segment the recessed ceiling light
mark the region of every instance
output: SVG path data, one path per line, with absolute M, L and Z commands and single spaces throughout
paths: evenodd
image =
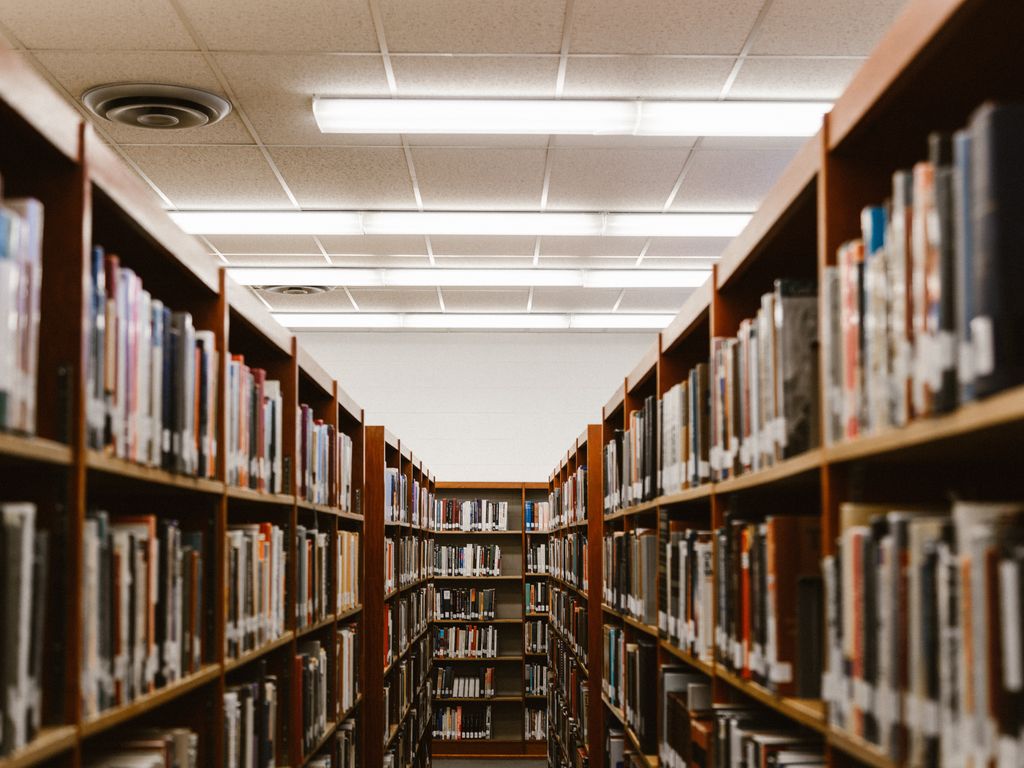
M 197 235 L 399 235 L 570 236 L 732 237 L 738 234 L 750 219 L 749 213 L 604 213 L 459 211 L 437 212 L 391 211 L 364 212 L 350 211 L 258 211 L 203 211 L 169 212 L 172 219 L 187 233 Z
M 352 312 L 348 313 L 274 313 L 274 318 L 286 328 L 304 330 L 359 329 L 405 329 L 518 330 L 617 329 L 640 330 L 661 330 L 670 323 L 675 315 L 667 314 L 511 313 L 476 314 L 466 313 L 373 313 Z
M 832 106 L 827 102 L 655 101 L 428 99 L 352 99 L 323 97 L 313 100 L 313 114 L 322 133 L 357 134 L 499 134 L 667 136 L 805 137 L 814 135 L 821 127 L 822 117 Z
M 646 270 L 613 270 L 589 269 L 585 270 L 529 268 L 509 269 L 389 268 L 385 269 L 324 267 L 228 267 L 228 275 L 238 283 L 247 286 L 275 286 L 418 287 L 569 287 L 592 288 L 694 288 L 703 284 L 711 275 L 707 269 Z

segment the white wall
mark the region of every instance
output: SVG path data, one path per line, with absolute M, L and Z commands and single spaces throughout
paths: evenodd
M 413 448 L 440 480 L 509 481 L 543 481 L 587 424 L 600 421 L 602 407 L 656 337 L 654 333 L 447 333 L 355 332 L 301 334 L 301 342 L 366 411 L 367 424 L 383 424 Z

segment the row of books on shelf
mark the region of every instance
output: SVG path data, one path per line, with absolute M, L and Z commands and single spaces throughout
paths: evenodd
M 293 733 L 300 735 L 301 755 L 305 755 L 315 748 L 326 732 L 328 720 L 332 720 L 337 709 L 336 702 L 328 699 L 328 652 L 319 640 L 306 640 L 298 643 L 298 651 L 293 660 L 290 683 L 292 695 L 289 709 L 295 726 Z
M 644 754 L 656 754 L 657 725 L 655 708 L 657 697 L 657 686 L 651 683 L 658 678 L 657 657 L 657 647 L 654 640 L 646 637 L 640 637 L 628 642 L 623 628 L 610 625 L 603 625 L 603 648 L 602 693 L 612 705 L 622 712 L 627 725 L 632 729 Z
M 548 548 L 546 542 L 538 542 L 534 543 L 530 543 L 526 551 L 525 570 L 527 574 L 547 574 L 549 565 L 548 558 Z
M 335 576 L 337 580 L 336 599 L 336 611 L 340 613 L 354 608 L 360 604 L 361 587 L 360 582 L 360 567 L 362 546 L 361 535 L 358 531 L 337 530 L 336 535 L 336 555 Z
M 526 500 L 524 507 L 524 530 L 528 531 L 541 532 L 548 531 L 552 527 L 551 512 L 551 506 L 550 502 L 530 500 Z
M 36 389 L 39 345 L 40 297 L 42 274 L 43 205 L 35 198 L 0 198 L 0 317 L 4 318 L 0 326 L 0 431 L 13 431 L 30 435 L 36 431 Z
M 678 493 L 682 488 L 699 486 L 711 479 L 710 381 L 708 364 L 701 362 L 691 369 L 685 379 L 669 388 L 659 402 L 659 411 L 655 416 L 659 423 L 659 493 L 664 494 Z M 610 506 L 606 503 L 606 512 L 628 505 L 624 503 Z
M 704 661 L 711 661 L 714 656 L 715 638 L 714 613 L 715 593 L 713 579 L 714 572 L 713 535 L 711 531 L 701 531 L 689 528 L 683 522 L 670 520 L 667 512 L 662 511 L 660 524 L 662 547 L 659 564 L 659 595 L 658 628 L 661 636 L 677 647 Z
M 489 698 L 496 695 L 496 667 L 483 667 L 468 673 L 453 666 L 439 665 L 435 671 L 434 691 L 436 696 L 442 698 Z
M 627 419 L 628 429 L 616 429 L 611 440 L 604 446 L 605 513 L 655 498 L 657 494 L 657 400 L 652 396 L 647 396 L 641 408 L 629 412 Z
M 144 289 L 141 278 L 131 269 L 121 266 L 119 257 L 97 246 L 93 250 L 88 308 L 87 403 L 86 413 L 88 446 L 128 461 L 203 478 L 214 477 L 217 445 L 218 354 L 214 332 L 195 329 L 189 312 L 174 312 Z
M 525 691 L 526 695 L 540 696 L 546 695 L 548 690 L 548 669 L 546 664 L 542 664 L 531 662 L 525 663 Z
M 351 718 L 338 725 L 336 732 L 332 749 L 313 756 L 307 762 L 308 768 L 357 768 L 356 720 Z
M 657 593 L 658 573 L 658 538 L 656 529 L 638 528 L 630 531 L 616 531 L 605 536 L 602 552 L 602 571 L 603 599 L 605 604 L 646 624 L 654 626 L 658 620 Z
M 890 199 L 862 210 L 860 238 L 844 243 L 823 278 L 825 387 L 828 399 L 824 432 L 828 443 L 873 433 L 919 418 L 951 411 L 959 405 L 1024 382 L 1024 339 L 1019 332 L 1019 312 L 1015 299 L 1024 282 L 1017 266 L 1015 236 L 1020 224 L 1012 212 L 1024 197 L 1020 175 L 1009 171 L 1021 157 L 1019 133 L 1024 123 L 1024 104 L 986 104 L 977 109 L 966 127 L 953 133 L 938 132 L 929 136 L 926 157 L 911 168 L 894 172 Z
M 399 468 L 387 467 L 384 471 L 384 522 L 393 522 L 410 523 L 410 489 L 407 477 Z
M 117 741 L 116 746 L 110 745 L 100 753 L 83 759 L 83 764 L 90 768 L 115 768 L 119 766 L 127 768 L 196 768 L 199 764 L 199 735 L 190 729 L 183 727 L 154 727 L 134 730 Z
M 578 532 L 571 532 L 563 537 L 552 538 L 550 542 L 550 554 L 551 558 L 550 573 L 555 576 L 583 590 L 587 589 L 588 579 L 587 534 Z
M 576 594 L 557 587 L 552 587 L 551 604 L 549 615 L 550 621 L 571 646 L 573 651 L 586 663 L 588 656 L 588 610 L 587 601 Z
M 587 516 L 587 469 L 585 465 L 577 468 L 560 486 L 556 485 L 549 494 L 549 503 L 552 511 L 551 520 L 552 528 L 586 520 Z
M 527 653 L 546 653 L 548 648 L 548 622 L 543 620 L 528 620 L 524 622 L 524 648 Z
M 427 577 L 430 573 L 431 564 L 433 559 L 434 543 L 432 539 L 421 539 L 415 536 L 403 536 L 385 538 L 385 594 L 389 594 L 398 587 L 405 587 Z
M 493 738 L 492 705 L 467 704 L 438 706 L 434 715 L 433 738 L 439 740 L 477 740 Z
M 206 632 L 204 536 L 201 532 L 184 530 L 176 521 L 145 515 L 113 515 L 95 509 L 88 514 L 83 527 L 83 556 L 80 586 L 82 603 L 82 659 L 81 696 L 83 716 L 89 718 L 111 707 L 123 704 L 198 670 L 203 663 Z
M 492 658 L 499 655 L 499 636 L 498 627 L 494 625 L 485 625 L 472 624 L 464 626 L 433 626 L 433 634 L 434 658 Z
M 252 765 L 261 768 L 273 768 L 276 764 L 276 756 L 278 732 L 278 719 L 286 710 L 284 692 L 280 690 L 278 676 L 267 673 L 265 665 L 261 660 L 256 678 L 241 684 L 229 686 L 224 692 L 222 702 L 224 718 L 224 768 L 247 768 Z
M 355 624 L 349 624 L 342 627 L 337 631 L 336 638 L 337 672 L 338 681 L 337 694 L 337 715 L 339 716 L 351 710 L 361 690 L 361 684 L 359 672 L 360 666 L 360 630 Z
M 296 529 L 297 550 L 296 555 L 296 627 L 301 628 L 315 624 L 325 619 L 336 603 L 336 600 L 330 600 L 328 589 L 329 547 L 329 534 L 325 531 L 298 525 Z
M 464 588 L 436 588 L 434 592 L 434 618 L 442 620 L 487 620 L 495 618 L 496 602 L 496 589 L 481 589 L 466 587 Z
M 458 531 L 469 532 L 492 531 L 507 531 L 509 506 L 507 501 L 491 501 L 483 499 L 463 500 L 451 499 L 436 499 L 429 522 L 429 529 L 439 531 Z
M 396 742 L 392 745 L 397 755 L 403 758 L 402 765 L 407 765 L 424 727 L 424 718 L 430 719 L 432 689 L 429 674 L 431 663 L 430 638 L 424 635 L 387 677 L 383 688 L 384 696 L 385 727 L 383 736 L 386 744 L 397 728 Z
M 353 501 L 353 442 L 350 436 L 315 416 L 312 408 L 305 404 L 299 404 L 297 445 L 300 459 L 298 463 L 298 497 L 308 502 L 334 507 L 343 512 L 354 512 Z
M 589 688 L 587 678 L 575 674 L 572 679 L 566 680 L 567 688 L 562 688 L 560 683 L 554 687 L 548 703 L 548 717 L 551 729 L 548 750 L 550 756 L 561 756 L 557 764 L 575 768 L 588 759 L 588 742 L 589 726 L 587 713 L 589 706 Z
M 430 576 L 501 576 L 501 546 L 494 544 L 471 544 L 460 545 L 436 545 L 433 549 Z
M 227 363 L 226 422 L 226 480 L 228 484 L 258 491 L 279 494 L 285 491 L 283 444 L 284 405 L 279 380 L 268 379 L 265 369 L 247 366 L 243 355 L 232 355 Z
M 270 523 L 260 523 L 229 525 L 227 537 L 227 612 L 225 633 L 228 658 L 236 658 L 246 652 L 254 650 L 280 636 L 285 630 L 285 615 L 287 568 L 287 558 L 284 528 Z
M 403 653 L 410 641 L 426 630 L 432 618 L 432 610 L 434 602 L 433 585 L 427 584 L 402 596 L 398 599 L 384 604 L 384 665 L 387 666 Z
M 873 743 L 894 759 L 916 764 L 941 761 L 945 764 L 1010 765 L 1024 757 L 1024 627 L 1024 503 L 956 502 L 950 508 L 883 504 L 843 504 L 840 509 L 840 530 L 835 552 L 824 559 L 827 664 L 823 680 L 823 697 L 828 703 L 831 724 Z
M 47 636 L 46 613 L 50 561 L 54 557 L 60 560 L 59 553 L 51 551 L 51 535 L 39 525 L 37 506 L 29 502 L 0 502 L 0 551 L 3 555 L 0 567 L 0 588 L 4 596 L 1 615 L 5 629 L 0 638 L 0 654 L 4 660 L 0 678 L 3 694 L 0 698 L 0 756 L 9 754 L 25 746 L 39 732 L 42 716 L 43 659 L 47 654 L 45 640 Z
M 525 709 L 524 726 L 524 732 L 523 736 L 525 741 L 542 741 L 546 739 L 547 733 L 547 714 L 546 709 L 528 705 Z
M 549 599 L 550 588 L 547 582 L 527 582 L 524 587 L 524 605 L 526 613 L 547 613 L 550 604 Z

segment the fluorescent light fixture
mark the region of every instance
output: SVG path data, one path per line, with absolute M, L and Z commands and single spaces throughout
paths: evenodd
M 597 314 L 581 313 L 567 314 L 545 313 L 429 313 L 274 313 L 274 318 L 286 328 L 301 330 L 361 329 L 474 330 L 564 330 L 573 329 L 590 330 L 613 329 L 642 330 L 661 330 L 669 324 L 675 315 L 668 314 Z
M 367 235 L 600 236 L 659 237 L 732 237 L 738 234 L 750 219 L 747 213 L 609 213 L 449 211 L 445 212 L 389 211 L 368 212 L 346 211 L 203 211 L 169 212 L 171 217 L 185 232 L 196 235 Z
M 706 269 L 657 270 L 653 269 L 633 270 L 592 269 L 584 270 L 531 268 L 515 269 L 382 268 L 378 269 L 328 267 L 228 267 L 228 274 L 239 284 L 245 286 L 308 286 L 383 287 L 563 287 L 598 288 L 691 288 L 700 286 L 710 277 L 710 271 Z
M 313 100 L 313 114 L 322 133 L 365 134 L 459 134 L 677 136 L 804 137 L 814 135 L 821 127 L 822 117 L 832 106 L 825 102 L 782 102 L 571 100 L 404 99 L 353 99 L 324 97 Z

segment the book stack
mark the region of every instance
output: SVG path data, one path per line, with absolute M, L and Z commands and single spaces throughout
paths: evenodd
M 710 404 L 709 371 L 707 364 L 701 363 L 691 369 L 686 379 L 666 391 L 661 401 L 659 440 L 660 462 L 660 489 L 663 494 L 677 493 L 683 489 L 697 486 L 711 479 L 710 450 L 710 425 L 711 419 Z M 606 497 L 606 510 L 609 501 Z
M 657 606 L 658 542 L 657 531 L 645 527 L 626 532 L 618 531 L 604 537 L 604 547 L 602 551 L 603 573 L 603 598 L 606 604 L 616 610 L 623 612 L 644 623 L 654 626 L 658 622 Z
M 463 545 L 439 545 L 434 548 L 432 576 L 501 576 L 501 546 L 492 544 L 465 544 Z
M 0 641 L 0 652 L 4 661 L 3 684 L 4 697 L 0 707 L 0 756 L 10 754 L 26 746 L 38 733 L 41 723 L 43 657 L 45 653 L 47 585 L 51 555 L 49 533 L 36 528 L 36 505 L 28 502 L 0 502 L 0 550 L 3 564 L 0 568 L 0 587 L 4 596 L 1 613 L 5 630 Z
M 539 543 L 530 543 L 526 553 L 526 568 L 527 574 L 545 574 L 549 573 L 548 554 L 547 542 L 541 542 Z
M 334 768 L 357 768 L 357 746 L 356 723 L 355 719 L 349 718 L 340 724 L 335 737 L 334 756 Z
M 360 568 L 361 534 L 357 531 L 351 531 L 337 530 L 335 544 L 337 556 L 336 568 L 337 580 L 337 591 L 336 612 L 340 613 L 358 607 L 360 600 Z
M 546 665 L 528 662 L 525 666 L 525 690 L 527 695 L 546 695 L 548 691 L 548 671 Z
M 508 531 L 508 502 L 500 501 L 490 501 L 481 499 L 462 501 L 454 499 L 437 499 L 435 503 L 431 525 L 431 530 L 468 532 L 487 531 Z
M 716 643 L 718 662 L 744 679 L 753 680 L 779 695 L 818 698 L 821 666 L 822 628 L 820 602 L 820 576 L 821 530 L 819 517 L 769 516 L 762 522 L 751 522 L 727 513 L 724 527 L 717 530 L 717 634 Z
M 546 582 L 535 583 L 531 582 L 524 585 L 524 604 L 526 613 L 547 613 L 549 605 L 549 588 Z
M 227 364 L 226 416 L 227 420 L 226 471 L 228 484 L 258 491 L 279 494 L 285 491 L 283 471 L 283 404 L 280 381 L 267 379 L 266 370 L 247 366 L 243 355 L 232 355 Z
M 659 604 L 658 619 L 659 635 L 677 647 L 704 661 L 712 662 L 714 654 L 714 611 L 715 588 L 713 581 L 713 532 L 689 529 L 681 522 L 669 520 L 668 511 L 661 510 L 661 531 L 662 551 L 659 566 Z
M 467 705 L 447 705 L 438 707 L 434 721 L 433 738 L 441 740 L 479 740 L 492 738 L 492 710 L 491 705 L 484 706 L 473 704 Z
M 524 733 L 524 739 L 527 741 L 542 741 L 546 740 L 547 734 L 547 724 L 546 709 L 534 706 L 527 706 L 525 710 Z
M 545 532 L 549 530 L 552 524 L 551 519 L 551 506 L 550 502 L 527 500 L 524 509 L 525 531 Z
M 36 430 L 36 389 L 42 272 L 43 207 L 39 201 L 31 198 L 7 198 L 0 200 L 0 315 L 4 320 L 0 327 L 0 431 L 13 431 L 31 435 Z
M 352 468 L 353 446 L 351 437 L 315 416 L 312 407 L 302 403 L 298 410 L 296 443 L 300 460 L 298 464 L 298 498 L 314 504 L 336 507 L 345 512 L 352 512 Z
M 588 564 L 587 553 L 587 537 L 585 533 L 571 532 L 560 538 L 552 539 L 550 544 L 551 556 L 551 574 L 581 589 L 586 590 L 588 582 L 587 575 Z
M 328 668 L 327 653 L 319 641 L 315 640 L 299 642 L 298 651 L 293 660 L 291 682 L 291 714 L 293 725 L 292 733 L 301 735 L 301 755 L 307 754 L 316 747 L 326 731 L 329 716 L 333 716 L 336 709 L 335 703 L 328 709 Z
M 337 680 L 338 689 L 337 702 L 337 714 L 347 713 L 353 706 L 360 691 L 359 666 L 359 656 L 360 652 L 358 627 L 350 624 L 339 629 L 336 636 Z
M 330 605 L 327 588 L 329 555 L 329 537 L 328 533 L 298 525 L 296 529 L 296 576 L 297 580 L 296 593 L 296 627 L 301 628 L 313 625 L 327 618 Z
M 553 511 L 551 523 L 554 527 L 562 526 L 587 520 L 586 497 L 587 470 L 586 466 L 581 466 L 570 475 L 560 487 L 556 486 L 549 495 L 549 501 L 550 507 Z
M 495 618 L 496 595 L 494 589 L 460 588 L 437 588 L 434 594 L 434 615 L 437 619 L 446 620 L 486 620 Z
M 552 587 L 550 615 L 550 620 L 552 624 L 563 636 L 577 655 L 586 663 L 588 656 L 588 627 L 587 622 L 588 610 L 586 601 L 574 593 L 556 587 Z
M 270 523 L 229 525 L 227 546 L 228 572 L 227 624 L 225 630 L 228 658 L 236 658 L 248 651 L 256 649 L 280 636 L 285 630 L 285 602 L 287 571 L 286 564 L 287 558 L 283 528 Z
M 763 295 L 756 317 L 742 320 L 735 338 L 713 337 L 710 366 L 711 394 L 710 461 L 713 480 L 721 480 L 764 468 L 816 446 L 818 442 L 817 289 L 813 281 L 779 279 L 774 282 L 774 291 Z
M 224 724 L 224 765 L 228 768 L 249 768 L 254 765 L 263 768 L 274 768 L 278 730 L 278 712 L 284 708 L 277 677 L 266 673 L 264 664 L 261 660 L 259 673 L 254 681 L 228 687 L 223 694 Z
M 674 665 L 662 667 L 659 671 L 659 694 L 658 727 L 660 736 L 658 756 L 660 763 L 673 768 L 686 768 L 690 765 L 708 765 L 708 750 L 692 743 L 691 736 L 694 723 L 699 722 L 713 727 L 710 679 L 694 674 L 689 668 Z
M 750 760 L 756 765 L 799 766 L 822 768 L 827 764 L 820 738 L 794 729 L 788 724 L 760 711 L 733 705 L 715 706 L 713 710 L 714 728 L 714 741 L 713 748 L 716 762 L 721 761 L 730 766 L 745 764 Z
M 842 504 L 836 553 L 823 559 L 828 664 L 823 677 L 823 698 L 829 702 L 832 724 L 877 745 L 887 754 L 914 764 L 942 759 L 952 764 L 989 764 L 1023 754 L 1024 698 L 1021 680 L 1024 555 L 1021 532 L 1024 521 L 1024 504 L 958 501 L 951 508 L 892 505 Z
M 199 735 L 187 728 L 166 728 L 162 727 L 134 731 L 118 740 L 116 747 L 91 758 L 84 763 L 89 768 L 113 768 L 117 766 L 133 766 L 137 768 L 196 768 L 199 764 Z M 225 762 L 226 768 L 242 768 L 242 766 Z M 261 763 L 257 768 L 266 768 Z
M 150 515 L 114 516 L 102 511 L 91 511 L 84 524 L 81 586 L 83 620 L 81 697 L 84 717 L 92 717 L 111 707 L 124 704 L 200 669 L 204 656 L 203 642 L 206 616 L 204 593 L 204 540 L 201 532 L 183 531 L 177 522 Z
M 535 654 L 542 653 L 546 653 L 548 648 L 548 622 L 541 620 L 529 620 L 524 623 L 524 640 L 526 652 Z
M 914 419 L 949 412 L 960 405 L 1024 382 L 1024 340 L 1019 333 L 1020 309 L 1015 297 L 1022 282 L 1015 253 L 1022 228 L 1014 212 L 1024 194 L 1019 175 L 1009 170 L 1019 165 L 1022 150 L 1018 137 L 1024 122 L 1024 104 L 986 104 L 973 114 L 967 127 L 952 134 L 936 132 L 929 137 L 926 159 L 893 175 L 891 198 L 883 204 L 865 208 L 861 215 L 861 238 L 842 244 L 834 266 L 826 267 L 824 279 L 825 323 L 823 335 L 827 405 L 824 432 L 828 443 L 901 426 Z
M 442 665 L 436 670 L 434 690 L 437 697 L 458 698 L 489 698 L 496 695 L 495 682 L 495 667 L 482 667 L 473 674 L 456 674 L 456 667 Z
M 654 396 L 647 396 L 641 409 L 630 411 L 628 418 L 629 429 L 615 431 L 613 438 L 604 448 L 605 498 L 605 512 L 608 513 L 653 499 L 658 493 L 657 469 L 658 429 L 657 421 L 658 405 Z
M 97 246 L 93 252 L 89 301 L 87 376 L 87 444 L 90 449 L 102 450 L 119 459 L 203 478 L 212 478 L 215 472 L 218 377 L 217 349 L 212 331 L 196 331 L 189 312 L 173 312 L 143 289 L 141 278 L 130 269 L 121 266 L 119 258 Z
M 415 536 L 402 536 L 398 542 L 398 558 L 399 570 L 398 579 L 400 588 L 414 583 L 420 579 L 423 568 L 420 558 L 424 551 L 423 543 Z
M 407 478 L 399 469 L 389 467 L 384 470 L 385 495 L 384 522 L 395 522 L 408 523 L 410 514 L 409 505 L 409 491 Z
M 449 658 L 493 658 L 498 656 L 498 632 L 496 626 L 471 624 L 463 626 L 434 626 L 433 631 L 434 658 Z

